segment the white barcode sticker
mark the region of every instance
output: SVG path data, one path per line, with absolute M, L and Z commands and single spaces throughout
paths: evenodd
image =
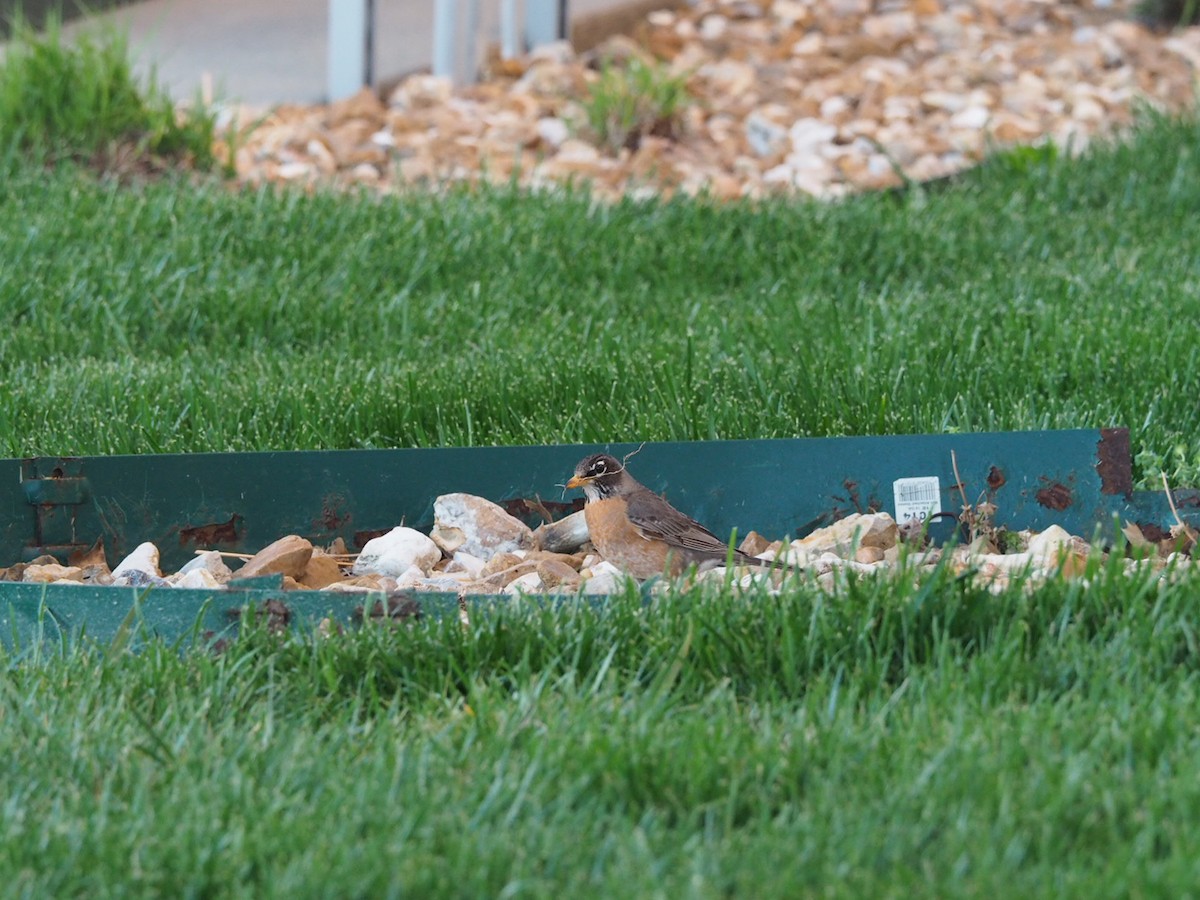
M 893 483 L 896 519 L 901 524 L 915 520 L 922 522 L 941 511 L 940 483 L 938 476 L 925 476 L 896 479 Z

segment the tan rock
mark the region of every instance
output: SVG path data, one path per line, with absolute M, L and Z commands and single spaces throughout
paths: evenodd
M 210 570 L 203 568 L 196 568 L 186 572 L 181 572 L 168 577 L 167 581 L 175 587 L 183 589 L 199 589 L 204 590 L 219 589 L 223 587 L 223 583 L 219 581 Z
M 489 573 L 481 574 L 477 581 L 496 588 L 506 587 L 511 582 L 531 572 L 536 572 L 540 562 L 533 560 L 522 560 L 504 569 L 499 569 Z
M 340 590 L 364 590 L 379 591 L 388 590 L 394 584 L 395 580 L 379 574 L 368 574 L 350 577 L 326 586 L 325 590 L 335 591 Z
M 430 75 L 414 75 L 402 81 L 389 97 L 389 106 L 405 110 L 420 110 L 446 103 L 453 94 L 453 84 L 448 79 Z
M 884 560 L 886 551 L 882 548 L 877 546 L 859 546 L 856 551 L 854 558 L 856 562 L 871 565 Z
M 536 594 L 544 592 L 545 587 L 536 571 L 530 571 L 508 582 L 503 589 L 503 593 L 510 595 L 531 594 Z
M 235 576 L 240 579 L 278 573 L 295 578 L 303 573 L 313 554 L 313 546 L 309 541 L 297 535 L 288 535 L 272 543 L 256 554 L 240 569 L 236 571 Z
M 532 536 L 532 544 L 534 548 L 560 552 L 565 551 L 569 552 L 577 549 L 587 541 L 589 536 L 584 512 L 580 510 L 557 521 L 543 524 L 534 530 Z
M 536 563 L 536 573 L 542 584 L 547 588 L 556 588 L 562 586 L 573 588 L 577 587 L 581 581 L 579 572 L 574 568 L 559 560 L 551 558 L 541 560 Z
M 751 530 L 746 535 L 738 546 L 738 550 L 751 556 L 757 556 L 769 549 L 772 543 L 756 531 Z
M 308 561 L 303 571 L 298 578 L 299 582 L 308 589 L 318 590 L 343 580 L 343 574 L 341 568 L 333 557 L 319 552 L 314 552 Z
M 497 554 L 487 561 L 481 571 L 480 577 L 485 578 L 518 565 L 524 561 L 524 554 L 520 554 L 509 552 Z
M 50 564 L 32 565 L 25 567 L 21 580 L 26 583 L 48 583 L 64 581 L 83 582 L 83 568 L 76 566 L 65 566 L 55 563 Z
M 358 120 L 377 123 L 382 121 L 386 112 L 386 108 L 373 89 L 365 87 L 353 95 L 330 104 L 327 119 L 330 126 L 337 126 L 349 120 Z
M 852 514 L 793 543 L 792 547 L 804 550 L 810 554 L 829 552 L 844 556 L 852 546 L 887 548 L 895 545 L 898 537 L 898 526 L 889 514 L 880 512 L 868 514 Z

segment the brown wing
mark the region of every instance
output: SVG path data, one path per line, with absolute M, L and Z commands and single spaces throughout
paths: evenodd
M 660 497 L 647 489 L 642 488 L 626 496 L 629 518 L 634 525 L 649 538 L 661 539 L 673 546 L 701 555 L 722 558 L 728 553 L 728 545 L 698 523 L 677 510 Z

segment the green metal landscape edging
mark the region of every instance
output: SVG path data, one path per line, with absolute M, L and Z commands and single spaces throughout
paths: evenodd
M 957 512 L 965 499 L 995 503 L 997 523 L 1013 529 L 1043 529 L 1054 523 L 1088 538 L 1119 520 L 1138 523 L 1151 539 L 1164 534 L 1174 519 L 1163 493 L 1133 492 L 1128 431 L 1119 429 L 974 434 L 656 443 L 630 444 L 124 456 L 0 460 L 0 566 L 48 553 L 64 558 L 102 540 L 112 564 L 138 544 L 150 540 L 160 548 L 164 570 L 174 570 L 201 549 L 254 552 L 285 534 L 298 534 L 322 546 L 340 536 L 352 550 L 401 523 L 426 531 L 433 523 L 433 501 L 442 493 L 467 492 L 488 498 L 535 525 L 534 501 L 558 517 L 581 507 L 581 499 L 562 490 L 578 459 L 602 448 L 619 456 L 639 450 L 627 463 L 637 478 L 720 535 L 755 530 L 771 538 L 800 536 L 855 511 L 883 510 L 895 514 L 895 483 L 900 479 L 936 477 L 941 509 Z M 71 632 L 84 629 L 98 640 L 115 633 L 130 611 L 132 596 L 144 596 L 140 613 L 148 628 L 169 637 L 195 627 L 205 602 L 225 609 L 275 598 L 295 612 L 295 622 L 327 615 L 346 621 L 363 599 L 315 592 L 214 592 L 159 589 L 151 592 L 66 585 L 38 586 L 0 583 L 1 636 L 48 625 Z M 1182 516 L 1200 523 L 1200 494 L 1182 489 L 1173 495 Z M 204 631 L 219 635 L 237 627 L 229 618 L 205 620 Z M 439 608 L 458 598 L 433 600 L 421 602 Z
M 9 583 L 0 585 L 0 643 L 11 653 L 37 648 L 70 646 L 87 639 L 109 645 L 124 632 L 133 646 L 158 638 L 171 642 L 190 639 L 215 644 L 236 637 L 247 615 L 259 617 L 267 629 L 280 630 L 297 626 L 313 627 L 326 620 L 341 628 L 358 626 L 365 617 L 402 620 L 411 616 L 452 614 L 459 611 L 458 597 L 451 594 L 417 593 L 405 596 L 403 604 L 392 603 L 382 594 L 285 591 L 281 587 L 264 589 L 206 590 L 162 588 L 100 587 Z

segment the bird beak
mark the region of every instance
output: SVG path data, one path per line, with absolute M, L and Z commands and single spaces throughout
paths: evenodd
M 582 487 L 588 480 L 577 475 L 573 475 L 566 484 L 567 489 Z

